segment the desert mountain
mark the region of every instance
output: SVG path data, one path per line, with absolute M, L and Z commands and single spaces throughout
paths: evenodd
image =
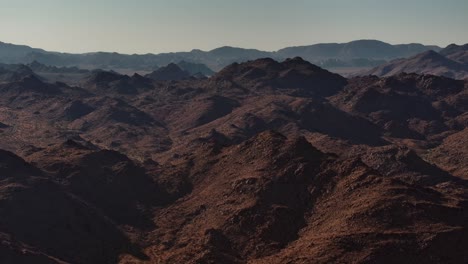
M 146 77 L 157 81 L 180 80 L 187 79 L 191 77 L 194 78 L 205 78 L 214 74 L 213 71 L 203 64 L 186 62 L 187 61 L 182 61 L 176 64 L 172 63 L 168 64 L 167 66 L 161 67 L 150 73 L 145 76 Z
M 13 81 L 18 80 L 25 77 L 29 75 L 33 75 L 45 81 L 50 82 L 61 82 L 74 85 L 77 84 L 89 75 L 91 71 L 74 67 L 62 67 L 50 66 L 42 64 L 36 61 L 31 62 L 33 63 L 25 64 L 0 64 L 0 81 Z
M 465 65 L 468 65 L 468 44 L 462 45 L 460 46 L 455 44 L 451 44 L 445 48 L 440 51 L 440 53 L 448 58 L 458 62 Z
M 132 249 L 131 243 L 112 221 L 93 206 L 67 191 L 48 177 L 41 171 L 20 158 L 9 152 L 0 150 L 0 170 L 1 174 L 0 193 L 2 220 L 0 224 L 0 231 L 2 242 L 0 249 L 0 261 L 7 263 L 56 263 L 73 262 L 77 263 L 98 262 L 113 262 L 117 260 L 119 252 Z
M 35 74 L 32 70 L 32 69 L 25 65 L 19 64 L 20 65 L 0 64 L 0 82 L 11 82 L 21 80 L 21 79 L 31 75 L 35 75 Z
M 195 75 L 199 75 L 210 76 L 216 73 L 205 65 L 200 63 L 193 63 L 185 61 L 181 61 L 176 64 L 181 68 L 181 69 L 187 72 L 191 75 L 193 76 Z
M 466 149 L 464 145 L 468 123 L 468 81 L 433 75 L 400 73 L 389 77 L 368 76 L 345 78 L 298 57 L 278 61 L 266 58 L 231 64 L 209 78 L 161 78 L 157 81 L 137 74 L 129 76 L 109 71 L 91 71 L 75 86 L 51 82 L 29 75 L 0 83 L 0 210 L 0 262 L 14 263 L 376 263 L 466 263 L 468 259 L 464 250 L 468 245 L 468 194 Z M 190 74 L 174 64 L 160 69 L 159 74 L 163 71 Z M 445 57 L 427 51 L 427 59 L 444 61 Z
M 278 51 L 276 53 L 282 57 L 290 57 L 299 56 L 307 60 L 314 61 L 321 59 L 340 59 L 344 60 L 349 59 L 356 59 L 360 58 L 365 59 L 383 59 L 385 60 L 397 58 L 407 57 L 429 50 L 439 51 L 441 49 L 436 46 L 427 46 L 419 44 L 407 44 L 393 45 L 383 42 L 375 40 L 359 40 L 346 43 L 328 43 L 311 45 L 307 46 L 291 47 L 285 48 Z
M 110 93 L 115 95 L 124 94 L 136 94 L 138 91 L 150 89 L 152 86 L 152 81 L 136 73 L 132 76 L 125 75 L 115 72 L 101 71 L 97 70 L 90 73 L 86 75 L 87 76 L 80 80 L 83 85 L 89 88 L 94 88 L 94 92 L 102 94 L 108 94 Z
M 75 73 L 77 74 L 82 73 L 86 73 L 90 72 L 88 70 L 80 69 L 76 67 L 69 67 L 71 68 L 65 67 L 58 67 L 45 65 L 40 63 L 36 61 L 34 61 L 27 65 L 32 71 L 39 73 L 37 74 L 44 73 L 53 73 L 57 74 L 64 73 L 62 74 L 69 73 Z
M 363 74 L 382 76 L 389 76 L 404 72 L 409 73 L 430 74 L 448 77 L 458 79 L 462 79 L 468 77 L 468 67 L 465 65 L 455 60 L 449 58 L 440 53 L 433 51 L 427 51 L 407 59 L 400 59 L 392 61 L 386 64 L 381 65 L 371 70 L 364 73 Z M 457 55 L 452 54 L 452 58 L 462 58 Z
M 166 66 L 158 69 L 147 75 L 145 76 L 148 78 L 159 81 L 174 80 L 180 80 L 189 78 L 191 74 L 189 72 L 182 69 L 178 65 L 174 63 L 171 63 Z
M 35 52 L 38 53 L 45 53 L 47 52 L 41 49 L 32 48 L 28 46 L 22 45 L 17 45 L 8 43 L 0 42 L 0 54 L 1 60 L 0 62 L 5 63 L 11 64 L 18 63 L 23 63 L 26 61 L 21 61 L 21 58 L 24 58 L 28 56 L 28 54 Z

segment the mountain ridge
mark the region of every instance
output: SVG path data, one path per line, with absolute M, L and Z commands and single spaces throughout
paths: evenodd
M 325 58 L 312 54 L 305 54 L 297 49 L 303 48 L 314 49 L 329 45 L 335 47 L 348 47 L 340 52 L 340 49 L 334 50 L 332 55 L 324 59 L 337 58 L 347 59 L 352 58 L 375 59 L 374 56 L 389 58 L 403 57 L 414 54 L 425 49 L 435 49 L 439 50 L 441 48 L 434 46 L 425 46 L 421 44 L 405 44 L 393 45 L 379 41 L 373 40 L 360 40 L 347 43 L 339 43 L 319 44 L 297 47 L 286 48 L 271 52 L 254 49 L 248 49 L 235 47 L 225 46 L 206 51 L 199 50 L 195 49 L 187 52 L 177 52 L 154 54 L 122 54 L 114 52 L 96 52 L 79 54 L 52 52 L 36 49 L 26 46 L 20 46 L 22 51 L 15 57 L 4 57 L 0 56 L 0 62 L 15 63 L 30 63 L 35 60 L 41 63 L 53 66 L 79 66 L 86 69 L 95 68 L 123 68 L 132 68 L 137 70 L 152 69 L 156 66 L 160 66 L 183 61 L 205 64 L 213 70 L 217 71 L 233 62 L 242 62 L 263 57 L 271 57 L 277 59 L 300 56 L 312 62 L 316 62 Z M 363 52 L 360 44 L 369 46 L 376 50 L 380 50 L 380 53 L 368 54 Z M 5 54 L 8 47 L 17 47 L 12 44 L 2 44 L 0 47 L 0 54 Z M 286 52 L 287 49 L 294 50 L 293 54 Z M 410 48 L 415 46 L 419 47 L 414 50 Z M 360 51 L 353 51 L 357 48 L 362 50 Z M 380 49 L 382 45 L 385 49 Z M 2 53 L 2 49 L 6 51 Z
M 468 65 L 464 65 L 462 61 L 453 60 L 449 56 L 451 55 L 456 58 L 460 58 L 460 54 L 455 51 L 455 56 L 450 52 L 448 57 L 446 55 L 449 51 L 442 50 L 440 53 L 430 50 L 421 53 L 409 58 L 394 60 L 382 65 L 376 67 L 372 69 L 358 74 L 359 75 L 367 75 L 390 76 L 405 72 L 406 73 L 430 74 L 448 77 L 458 79 L 468 78 Z M 465 55 L 468 55 L 467 51 Z

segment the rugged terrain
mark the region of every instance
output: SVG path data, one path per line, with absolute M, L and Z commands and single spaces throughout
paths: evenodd
M 1 72 L 0 95 L 0 262 L 7 263 L 467 263 L 468 233 L 468 82 L 434 75 L 401 73 L 388 77 L 366 76 L 346 79 L 297 57 L 279 62 L 269 58 L 231 64 L 209 78 L 188 77 L 188 70 L 173 64 L 146 76 L 136 74 L 129 76 L 107 71 L 91 71 L 70 83 L 48 81 L 28 67 L 11 67 Z

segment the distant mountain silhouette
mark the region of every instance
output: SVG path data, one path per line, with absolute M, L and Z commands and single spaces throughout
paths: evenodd
M 107 52 L 101 52 L 78 54 L 51 52 L 12 44 L 0 43 L 0 62 L 7 63 L 23 63 L 27 64 L 36 61 L 46 65 L 59 66 L 75 66 L 88 69 L 131 69 L 137 71 L 143 70 L 148 71 L 154 70 L 156 66 L 162 66 L 183 61 L 200 64 L 204 64 L 211 69 L 217 71 L 230 64 L 235 62 L 239 63 L 260 58 L 269 57 L 279 60 L 299 56 L 309 61 L 323 66 L 327 65 L 327 60 L 339 60 L 332 67 L 375 66 L 375 60 L 386 60 L 411 56 L 427 50 L 441 50 L 436 46 L 427 46 L 420 44 L 411 44 L 393 45 L 375 40 L 359 40 L 346 43 L 334 43 L 318 44 L 306 46 L 285 48 L 278 51 L 271 52 L 254 49 L 248 49 L 225 46 L 208 51 L 203 51 L 195 49 L 189 52 L 179 52 L 155 54 L 131 55 Z M 206 71 L 200 73 L 207 75 Z
M 440 51 L 440 53 L 448 58 L 468 66 L 468 44 L 462 45 L 460 46 L 455 44 L 451 44 L 445 48 Z
M 20 63 L 26 62 L 21 59 L 27 57 L 28 55 L 29 54 L 33 52 L 38 53 L 47 53 L 47 52 L 41 49 L 32 48 L 28 46 L 22 45 L 18 45 L 6 43 L 0 41 L 0 62 L 5 63 L 15 63 L 22 62 Z
M 347 43 L 332 43 L 318 44 L 306 46 L 292 47 L 282 49 L 275 53 L 283 57 L 289 57 L 300 56 L 307 60 L 314 61 L 324 59 L 354 59 L 358 58 L 375 59 L 392 59 L 406 57 L 428 50 L 433 50 L 438 51 L 441 47 L 433 46 L 427 46 L 420 44 L 408 44 L 392 45 L 381 41 L 373 40 L 358 40 Z
M 450 59 L 434 51 L 430 50 L 407 59 L 398 59 L 379 66 L 369 71 L 364 72 L 362 75 L 390 76 L 405 72 L 409 73 L 430 74 L 449 77 L 458 79 L 462 79 L 468 77 L 468 67 L 456 61 Z
M 58 74 L 63 73 L 72 73 L 81 74 L 88 73 L 91 71 L 84 69 L 80 69 L 77 67 L 61 67 L 51 66 L 40 63 L 36 61 L 34 61 L 29 64 L 26 65 L 32 70 L 37 73 L 54 73 Z

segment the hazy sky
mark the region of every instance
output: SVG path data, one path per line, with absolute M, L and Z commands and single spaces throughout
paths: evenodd
M 445 46 L 451 43 L 463 44 L 468 42 L 468 0 L 266 0 L 87 0 L 0 0 L 0 41 L 42 48 L 47 50 L 73 52 L 110 51 L 125 53 L 154 53 L 176 51 L 188 51 L 194 48 L 208 50 L 224 45 L 267 50 L 276 50 L 285 46 L 304 45 L 325 42 L 345 42 L 358 39 L 379 39 L 393 44 L 417 42 Z

